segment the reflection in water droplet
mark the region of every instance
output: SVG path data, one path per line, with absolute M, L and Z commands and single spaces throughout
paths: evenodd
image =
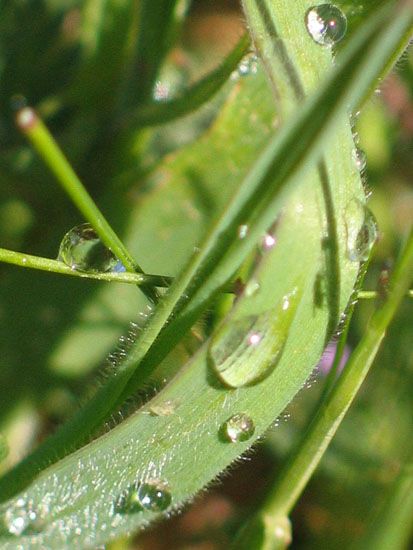
M 241 413 L 237 413 L 228 419 L 221 427 L 220 432 L 226 439 L 233 443 L 242 442 L 247 440 L 251 438 L 255 431 L 255 427 L 253 422 L 251 418 L 245 414 Z
M 366 167 L 367 161 L 366 155 L 364 151 L 358 148 L 354 148 L 352 152 L 352 155 L 353 161 L 356 167 L 360 172 L 364 171 Z
M 307 11 L 305 19 L 307 29 L 310 35 L 317 44 L 328 46 L 332 46 L 342 39 L 346 33 L 347 25 L 347 21 L 346 17 L 340 9 L 332 4 L 319 4 L 321 5 L 314 6 Z
M 243 224 L 245 225 L 240 225 L 238 229 L 238 237 L 241 239 L 243 239 L 248 235 L 249 229 L 248 225 L 247 225 Z
M 73 270 L 85 272 L 95 272 L 95 273 L 112 271 L 121 272 L 124 267 L 118 259 L 113 254 L 102 242 L 90 224 L 86 223 L 77 226 L 73 228 L 64 236 L 59 249 L 58 259 L 68 265 Z
M 136 483 L 132 485 L 123 493 L 119 497 L 115 505 L 115 512 L 122 514 L 141 512 L 145 510 L 156 512 L 164 511 L 170 506 L 172 498 L 167 485 L 163 480 L 149 480 L 142 483 Z
M 370 252 L 376 241 L 378 233 L 376 220 L 370 210 L 357 199 L 352 199 L 346 207 L 345 215 L 345 219 L 347 235 L 347 256 L 350 261 L 359 262 L 365 261 L 368 259 Z
M 4 523 L 8 531 L 12 535 L 19 536 L 23 534 L 30 534 L 39 532 L 42 528 L 44 520 L 49 512 L 48 507 L 44 506 L 39 506 L 35 507 L 30 503 L 26 503 L 25 499 L 19 498 L 14 505 L 11 505 L 7 510 L 4 517 Z
M 227 322 L 221 326 L 212 338 L 209 350 L 209 356 L 212 368 L 214 372 L 224 384 L 230 387 L 241 387 L 260 381 L 272 372 L 279 360 L 289 333 L 289 329 L 298 303 L 297 292 L 293 292 L 283 298 L 277 307 L 263 312 L 259 315 L 251 315 Z

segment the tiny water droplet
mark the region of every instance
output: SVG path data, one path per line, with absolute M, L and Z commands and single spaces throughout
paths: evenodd
M 158 102 L 165 101 L 169 99 L 171 94 L 171 88 L 170 83 L 157 80 L 154 87 L 153 96 L 154 100 Z
M 362 149 L 358 148 L 354 148 L 352 152 L 352 155 L 353 161 L 357 169 L 361 172 L 365 170 L 367 162 L 367 158 L 365 153 Z
M 230 417 L 221 427 L 220 432 L 225 438 L 227 440 L 233 443 L 236 443 L 246 441 L 252 437 L 255 431 L 255 426 L 253 421 L 248 415 L 241 413 L 237 413 Z
M 161 480 L 149 480 L 144 482 L 132 484 L 125 492 L 120 495 L 115 505 L 115 512 L 123 514 L 141 512 L 145 510 L 156 512 L 164 511 L 170 506 L 172 498 L 167 483 Z
M 343 12 L 335 5 L 326 3 L 311 7 L 307 12 L 305 18 L 306 27 L 310 35 L 316 43 L 325 46 L 333 46 L 344 37 L 347 27 L 347 19 Z
M 353 199 L 348 204 L 345 211 L 345 219 L 347 235 L 347 256 L 350 261 L 358 262 L 367 261 L 371 250 L 377 239 L 378 234 L 377 225 L 375 218 L 371 211 L 357 199 Z
M 169 416 L 174 414 L 179 403 L 177 400 L 167 400 L 157 404 L 153 404 L 149 406 L 149 411 L 152 416 Z
M 242 225 L 240 225 L 238 229 L 238 237 L 241 239 L 243 239 L 248 235 L 249 229 L 248 225 L 244 224 Z
M 34 507 L 31 503 L 27 503 L 23 498 L 19 498 L 14 505 L 10 506 L 7 510 L 4 517 L 4 523 L 8 531 L 12 535 L 19 536 L 23 534 L 38 533 L 42 528 L 44 520 L 49 511 L 47 506 L 42 506 Z
M 63 238 L 59 250 L 58 259 L 68 265 L 72 270 L 97 273 L 113 271 L 120 272 L 122 264 L 102 242 L 90 224 L 86 223 L 73 227 Z
M 246 285 L 244 290 L 245 296 L 249 297 L 252 296 L 258 292 L 260 288 L 260 283 L 255 279 L 250 279 L 252 280 L 248 281 Z
M 275 236 L 270 233 L 268 233 L 264 235 L 262 242 L 262 247 L 263 251 L 271 250 L 276 244 L 277 240 Z
M 258 58 L 255 53 L 251 52 L 244 57 L 241 61 L 238 66 L 238 73 L 241 77 L 250 75 L 251 74 L 256 74 L 258 70 Z
M 209 350 L 209 356 L 212 370 L 226 386 L 235 388 L 255 383 L 267 377 L 273 370 L 279 361 L 285 344 L 298 302 L 297 292 L 295 291 L 283 297 L 279 305 L 258 315 L 249 315 L 226 323 L 221 326 L 212 338 Z

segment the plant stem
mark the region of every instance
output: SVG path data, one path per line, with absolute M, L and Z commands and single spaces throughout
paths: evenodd
M 63 153 L 45 125 L 32 108 L 25 107 L 18 111 L 16 118 L 17 125 L 26 136 L 56 177 L 58 181 L 76 206 L 95 230 L 102 241 L 124 265 L 127 272 L 133 273 L 137 271 L 143 273 L 142 269 L 133 258 L 106 219 L 73 170 Z M 156 302 L 159 297 L 153 288 L 144 285 L 140 288 L 152 302 Z
M 357 295 L 358 300 L 359 299 L 364 299 L 368 300 L 373 299 L 380 297 L 380 293 L 376 291 L 369 291 L 365 290 L 367 291 L 359 291 Z M 406 292 L 406 297 L 413 298 L 413 289 L 411 289 Z
M 412 230 L 401 258 L 397 263 L 391 283 L 388 299 L 373 315 L 362 339 L 347 364 L 346 368 L 335 386 L 327 396 L 310 425 L 303 439 L 287 461 L 286 465 L 279 478 L 270 491 L 259 514 L 260 518 L 280 518 L 287 517 L 301 494 L 323 455 L 357 393 L 368 372 L 385 334 L 387 329 L 404 297 L 413 277 L 413 232 Z
M 105 272 L 98 273 L 77 271 L 72 269 L 61 261 L 51 259 L 17 252 L 0 248 L 0 262 L 4 262 L 22 267 L 36 269 L 53 273 L 111 282 L 119 282 L 138 285 L 139 286 L 168 287 L 172 280 L 170 277 L 137 273 L 121 272 Z

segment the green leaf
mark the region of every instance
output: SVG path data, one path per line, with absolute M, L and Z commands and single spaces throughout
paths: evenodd
M 136 125 L 141 127 L 167 123 L 179 117 L 185 116 L 194 111 L 211 99 L 224 84 L 248 50 L 250 42 L 248 36 L 245 35 L 217 68 L 187 89 L 181 96 L 168 100 L 141 106 L 137 110 L 133 115 L 128 115 L 127 122 L 128 125 Z

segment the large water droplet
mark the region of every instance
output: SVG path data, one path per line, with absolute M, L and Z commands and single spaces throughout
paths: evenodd
M 294 316 L 298 301 L 297 292 L 294 291 L 282 299 L 279 305 L 258 315 L 249 315 L 233 321 L 229 321 L 221 326 L 213 337 L 210 344 L 209 353 L 212 369 L 222 382 L 229 387 L 240 387 L 255 383 L 263 379 L 273 371 L 279 360 L 289 333 L 289 329 Z
M 342 39 L 346 33 L 347 25 L 347 21 L 346 17 L 340 9 L 334 5 L 326 3 L 314 6 L 307 11 L 305 19 L 307 29 L 310 35 L 317 44 L 328 46 L 332 46 Z
M 345 219 L 347 235 L 347 256 L 350 261 L 358 262 L 367 261 L 371 250 L 377 239 L 378 234 L 376 221 L 374 216 L 368 208 L 357 199 L 352 199 L 346 207 L 345 215 Z
M 48 508 L 45 506 L 41 506 L 35 507 L 31 504 L 26 502 L 23 498 L 19 498 L 14 505 L 10 506 L 7 510 L 4 517 L 4 523 L 8 531 L 12 535 L 19 536 L 23 534 L 36 533 L 42 530 L 43 522 L 48 512 Z
M 123 266 L 110 250 L 104 245 L 90 224 L 86 223 L 77 226 L 73 228 L 64 236 L 59 249 L 58 259 L 63 262 L 74 270 L 85 272 L 95 272 L 122 271 Z
M 115 505 L 115 511 L 120 514 L 141 512 L 145 510 L 156 512 L 164 511 L 170 506 L 172 498 L 167 483 L 161 480 L 149 480 L 144 482 L 131 485 L 118 499 Z
M 237 413 L 229 418 L 221 427 L 220 432 L 227 440 L 234 443 L 241 442 L 245 441 L 251 438 L 255 431 L 255 426 L 253 421 L 248 415 L 241 413 Z

